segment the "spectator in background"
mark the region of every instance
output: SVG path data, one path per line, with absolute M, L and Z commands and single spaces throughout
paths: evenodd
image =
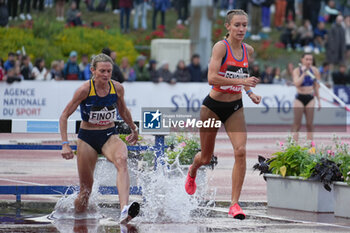
M 50 73 L 51 79 L 58 81 L 61 80 L 64 80 L 62 70 L 60 64 L 60 62 L 56 60 L 54 61 L 53 62 L 52 60 Z
M 32 18 L 30 14 L 30 8 L 31 0 L 21 0 L 20 7 L 20 16 L 19 16 L 21 20 L 25 20 L 25 19 L 29 20 L 33 19 Z M 24 12 L 24 8 L 25 8 L 26 14 L 25 16 Z
M 261 82 L 261 78 L 260 71 L 259 63 L 256 61 L 250 66 L 249 67 L 249 72 L 250 76 L 254 77 L 258 77 L 256 78 L 260 79 L 260 83 Z
M 262 83 L 267 84 L 272 84 L 273 82 L 274 76 L 273 71 L 273 67 L 269 65 L 265 65 L 265 70 L 262 72 L 261 77 Z
M 175 84 L 176 83 L 176 79 L 174 78 L 172 73 L 170 72 L 169 67 L 169 63 L 167 61 L 163 61 L 158 71 L 159 75 L 158 82 L 166 82 L 171 84 Z
M 120 12 L 119 7 L 119 0 L 111 0 L 111 4 L 112 10 L 114 14 L 118 14 Z
M 185 64 L 184 60 L 180 60 L 177 65 L 176 68 L 176 69 L 173 75 L 177 82 L 190 82 L 191 80 L 191 75 L 188 69 L 185 65 Z
M 132 0 L 121 0 L 119 1 L 120 11 L 120 24 L 121 32 L 124 33 L 128 33 L 129 31 L 130 14 L 132 7 Z M 125 21 L 124 23 L 124 19 L 125 17 Z
M 331 87 L 333 82 L 332 79 L 331 75 L 330 64 L 327 62 L 323 62 L 322 66 L 320 68 L 319 66 L 319 71 L 321 76 L 321 80 L 326 86 L 330 88 Z
M 77 52 L 75 51 L 71 51 L 67 62 L 64 67 L 63 72 L 63 76 L 65 80 L 81 80 L 81 76 L 79 67 L 77 63 Z
M 76 7 L 79 11 L 80 7 L 80 0 L 73 0 L 76 4 Z
M 248 13 L 248 5 L 249 1 L 245 0 L 235 0 L 235 9 L 241 9 Z
M 81 16 L 81 12 L 77 9 L 77 5 L 75 1 L 73 1 L 70 6 L 70 7 L 67 12 L 67 22 L 69 25 L 76 26 L 81 26 L 82 24 Z
M 273 71 L 273 77 L 274 75 L 272 83 L 275 84 L 284 85 L 286 84 L 286 80 L 281 76 L 281 71 L 279 67 L 274 67 L 272 73 Z
M 283 22 L 285 15 L 286 11 L 287 1 L 285 0 L 276 0 L 275 3 L 275 9 L 274 24 L 275 26 L 278 30 L 282 28 L 284 22 Z
M 106 55 L 112 58 L 113 64 L 113 68 L 112 75 L 111 79 L 112 79 L 121 83 L 125 82 L 124 81 L 124 77 L 119 67 L 116 63 L 115 61 L 116 57 L 116 53 L 115 51 L 111 51 L 108 47 L 104 48 L 103 48 L 101 52 Z
M 88 62 L 88 63 L 85 68 L 84 71 L 83 70 L 85 80 L 89 80 L 91 78 L 92 74 L 91 69 L 90 71 L 91 63 L 92 62 Z M 94 59 L 95 55 L 92 55 L 91 57 L 91 61 Z
M 33 0 L 33 4 L 32 6 L 34 10 L 38 10 L 37 9 L 41 12 L 45 11 L 44 10 L 44 0 Z
M 5 2 L 5 0 L 0 0 L 0 27 L 4 27 L 7 26 L 8 22 L 9 15 L 8 8 Z
M 87 54 L 83 54 L 81 57 L 81 62 L 79 63 L 79 67 L 80 73 L 82 77 L 80 78 L 83 80 L 88 80 L 90 79 L 90 75 L 87 76 L 89 77 L 85 77 L 85 75 L 84 71 L 86 67 L 89 63 L 89 58 Z
M 153 4 L 153 10 L 152 25 L 152 29 L 155 30 L 156 28 L 156 21 L 157 15 L 160 11 L 161 15 L 161 24 L 165 30 L 165 20 L 166 12 L 170 6 L 170 1 L 168 0 L 152 0 Z
M 271 31 L 271 26 L 270 28 L 271 22 L 270 18 L 271 16 L 270 8 L 274 1 L 275 0 L 265 0 L 262 4 L 262 31 L 266 33 L 272 32 Z
M 115 51 L 111 51 L 110 56 L 113 62 L 116 64 L 117 54 Z
M 10 0 L 7 2 L 9 17 L 10 22 L 12 20 L 16 20 L 18 19 L 17 15 L 18 9 L 18 0 Z
M 10 69 L 9 69 L 5 79 L 6 79 L 6 82 L 11 84 L 12 83 L 15 81 L 20 81 L 23 79 L 19 76 L 17 76 L 15 68 L 14 67 Z
M 336 9 L 336 5 L 334 0 L 329 0 L 326 6 L 325 7 L 325 17 L 327 18 L 327 22 L 331 24 L 335 22 L 336 18 L 339 14 L 340 12 Z
M 320 21 L 317 26 L 317 27 L 314 31 L 314 35 L 315 51 L 314 49 L 315 54 L 318 54 L 319 52 L 323 52 L 325 51 L 325 47 L 327 42 L 327 35 L 328 31 L 325 28 L 325 23 L 322 21 Z
M 0 81 L 3 81 L 5 78 L 5 71 L 3 67 L 3 61 L 0 57 Z
M 177 7 L 176 5 L 178 20 L 177 18 L 177 23 L 178 25 L 183 24 L 188 24 L 188 9 L 190 0 L 179 0 L 175 2 L 177 2 Z
M 130 66 L 129 61 L 127 57 L 123 57 L 121 61 L 121 63 L 120 68 L 123 75 L 125 81 L 131 82 L 136 80 L 136 74 L 132 67 Z
M 22 58 L 21 66 L 20 71 L 21 69 L 21 73 L 25 81 L 26 80 L 33 80 L 32 73 L 32 68 L 30 64 L 30 57 L 25 55 Z
M 296 48 L 297 36 L 297 28 L 294 22 L 295 21 L 289 21 L 287 25 L 283 31 L 280 37 L 281 42 L 282 42 L 287 50 L 287 51 L 291 51 L 291 50 Z
M 287 85 L 293 85 L 293 76 L 294 64 L 290 62 L 289 62 L 286 67 L 286 69 L 284 69 L 281 73 L 281 78 L 284 79 Z
M 64 10 L 65 0 L 57 0 L 55 1 L 56 19 L 58 21 L 64 21 Z
M 106 11 L 107 3 L 108 5 L 108 0 L 100 0 L 98 6 L 97 5 L 96 11 L 100 12 L 104 12 Z
M 15 76 L 19 78 L 21 79 L 19 80 L 23 80 L 24 78 L 22 74 L 21 73 L 21 62 L 20 60 L 16 60 L 15 63 L 14 72 L 15 70 Z
M 350 58 L 350 16 L 346 16 L 344 22 L 343 27 L 344 25 L 345 38 L 346 54 L 346 61 L 349 62 Z
M 41 58 L 37 58 L 39 59 L 36 59 L 34 66 L 32 70 L 32 75 L 33 79 L 39 81 L 48 80 L 49 71 L 45 68 L 45 60 Z
M 147 28 L 147 14 L 148 0 L 134 0 L 134 28 L 136 31 L 139 27 L 139 19 L 141 16 L 141 26 L 143 30 L 146 30 Z
M 45 5 L 44 3 L 45 8 L 52 8 L 53 6 L 53 0 L 45 0 Z
M 338 15 L 336 19 L 336 22 L 333 24 L 329 33 L 328 40 L 331 43 L 327 43 L 326 48 L 326 61 L 333 65 L 341 64 L 344 62 L 345 56 L 345 31 L 343 27 L 342 26 L 343 20 L 343 16 L 339 15 Z
M 297 31 L 297 48 L 300 44 L 301 47 L 304 47 L 305 52 L 312 52 L 313 40 L 313 31 L 312 26 L 309 20 L 305 20 L 303 24 L 303 25 L 300 26 Z M 306 51 L 309 49 L 311 51 Z
M 16 54 L 13 52 L 9 52 L 8 55 L 8 59 L 4 64 L 5 75 L 8 71 L 8 70 L 14 68 L 15 64 L 15 60 L 16 56 L 15 58 Z
M 150 81 L 150 74 L 147 68 L 145 67 L 146 57 L 142 55 L 141 55 L 137 57 L 135 67 L 134 65 L 134 70 L 136 74 L 136 81 Z
M 150 80 L 154 82 L 158 82 L 159 76 L 158 70 L 156 68 L 157 63 L 156 60 L 150 60 L 149 63 L 148 71 L 150 75 Z
M 262 3 L 266 0 L 250 0 L 251 2 L 251 15 L 250 13 L 251 19 L 251 40 L 257 41 L 261 39 L 261 37 L 259 34 L 261 27 L 260 20 L 261 22 L 261 11 Z
M 287 4 L 285 14 L 285 22 L 288 22 L 290 20 L 295 21 L 296 19 L 295 14 L 296 16 L 295 7 L 295 0 L 287 0 Z M 277 1 L 279 0 L 275 0 Z
M 346 73 L 346 66 L 344 64 L 340 64 L 339 67 L 338 71 L 333 72 L 332 74 L 333 84 L 336 85 L 347 85 L 345 84 L 350 81 L 347 80 L 350 80 L 349 74 Z
M 305 20 L 309 20 L 312 26 L 312 28 L 316 28 L 317 26 L 319 15 L 320 10 L 321 6 L 321 1 L 319 0 L 303 0 L 302 4 L 303 16 L 303 20 L 305 23 Z
M 189 72 L 191 76 L 191 82 L 202 82 L 203 80 L 203 76 L 201 67 L 200 62 L 200 56 L 197 54 L 193 54 L 191 58 L 191 64 L 189 64 L 188 69 Z
M 345 16 L 349 16 L 350 14 L 350 1 L 346 0 L 340 0 L 341 4 L 340 11 L 341 9 L 341 14 Z

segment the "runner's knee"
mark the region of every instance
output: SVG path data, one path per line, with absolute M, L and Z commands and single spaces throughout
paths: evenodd
M 246 155 L 246 150 L 245 146 L 240 146 L 236 148 L 235 148 L 234 152 L 235 156 L 235 158 L 244 158 Z
M 311 123 L 307 123 L 306 125 L 307 131 L 312 131 L 313 129 L 313 124 Z
M 120 173 L 120 170 L 126 170 L 127 168 L 127 155 L 119 155 L 116 159 L 114 163 L 114 164 Z

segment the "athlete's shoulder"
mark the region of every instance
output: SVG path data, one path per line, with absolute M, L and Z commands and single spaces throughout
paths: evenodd
M 212 53 L 220 57 L 223 57 L 226 53 L 226 44 L 222 41 L 218 41 L 218 43 L 217 41 L 213 47 L 213 51 Z
M 317 67 L 313 66 L 311 66 L 311 70 L 315 73 L 319 73 L 319 71 Z
M 91 84 L 91 80 L 88 80 L 86 81 L 82 84 L 78 90 L 85 91 L 89 92 L 88 91 L 90 90 Z
M 247 50 L 249 56 L 251 56 L 254 52 L 254 48 L 250 45 L 246 43 L 244 43 L 245 46 Z
M 216 42 L 213 47 L 214 48 L 225 48 L 226 50 L 226 45 L 224 41 L 225 40 L 221 40 L 217 42 Z
M 77 98 L 81 99 L 85 99 L 89 95 L 90 89 L 90 83 L 91 81 L 89 80 L 87 81 L 85 81 L 77 90 L 75 96 L 77 96 Z
M 113 84 L 116 91 L 118 95 L 124 93 L 124 88 L 120 82 L 113 80 L 111 80 L 112 84 Z

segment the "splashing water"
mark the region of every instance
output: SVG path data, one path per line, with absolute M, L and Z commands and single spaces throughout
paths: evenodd
M 196 179 L 197 187 L 196 193 L 192 196 L 187 194 L 184 187 L 185 180 L 189 167 L 180 165 L 178 156 L 173 164 L 169 164 L 162 157 L 157 159 L 157 166 L 155 170 L 154 167 L 145 166 L 145 162 L 133 159 L 128 161 L 130 181 L 131 186 L 142 186 L 142 191 L 143 203 L 141 203 L 141 217 L 136 221 L 158 223 L 163 223 L 190 222 L 194 213 L 200 206 L 205 207 L 211 207 L 215 205 L 215 190 L 208 190 L 207 185 L 206 168 L 202 168 L 198 170 Z M 65 219 L 98 219 L 111 216 L 102 216 L 101 209 L 98 205 L 98 200 L 99 196 L 98 189 L 99 186 L 116 186 L 117 171 L 113 164 L 103 158 L 98 160 L 95 170 L 94 179 L 94 186 L 90 197 L 88 210 L 86 214 L 78 216 L 74 213 L 74 201 L 77 196 L 77 191 L 73 194 L 61 198 L 56 204 L 54 212 L 51 214 L 51 218 L 56 220 Z M 205 211 L 201 211 L 201 215 L 206 215 Z M 210 202 L 204 201 L 209 198 Z
M 186 193 L 184 186 L 189 166 L 181 166 L 179 160 L 179 156 L 177 156 L 173 164 L 169 164 L 161 157 L 157 159 L 158 166 L 154 169 L 142 169 L 138 171 L 138 181 L 142 189 L 144 201 L 142 208 L 142 222 L 188 222 L 192 219 L 193 213 L 200 205 L 211 206 L 216 202 L 212 199 L 207 203 L 203 202 L 208 191 L 207 189 L 206 172 L 204 168 L 198 170 L 196 180 L 197 188 L 196 193 L 192 196 Z M 184 150 L 180 146 L 179 148 L 175 148 L 175 150 Z M 215 197 L 215 192 L 212 192 L 211 198 Z

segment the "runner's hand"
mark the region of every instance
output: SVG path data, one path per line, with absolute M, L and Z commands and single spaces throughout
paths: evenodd
M 64 144 L 62 147 L 61 153 L 62 157 L 68 160 L 68 159 L 72 159 L 74 156 L 73 152 L 70 146 L 68 145 L 70 144 Z
M 251 100 L 256 104 L 259 104 L 261 100 L 261 96 L 257 95 L 253 93 L 251 94 L 250 94 L 249 98 L 250 96 Z
M 245 86 L 254 87 L 259 83 L 259 79 L 253 76 L 245 79 L 244 78 L 243 85 Z
M 131 145 L 135 145 L 138 140 L 138 134 L 137 130 L 132 130 L 132 133 L 126 137 L 127 142 Z

